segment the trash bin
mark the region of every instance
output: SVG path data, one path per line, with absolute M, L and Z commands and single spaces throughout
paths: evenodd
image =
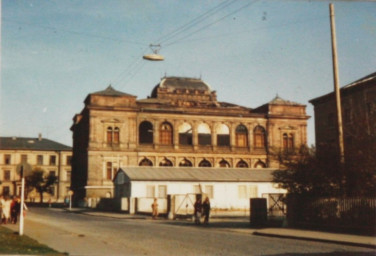
M 250 222 L 252 226 L 262 226 L 266 225 L 267 221 L 267 200 L 264 198 L 251 198 L 250 201 Z

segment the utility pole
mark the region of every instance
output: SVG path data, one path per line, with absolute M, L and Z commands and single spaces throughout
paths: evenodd
M 339 85 L 338 65 L 337 58 L 336 33 L 335 25 L 334 12 L 334 6 L 331 2 L 329 6 L 330 12 L 331 29 L 332 53 L 333 66 L 334 86 L 336 106 L 337 119 L 338 135 L 338 141 L 340 160 L 341 164 L 344 164 L 345 160 L 344 151 L 344 144 L 343 133 L 342 118 L 341 101 Z

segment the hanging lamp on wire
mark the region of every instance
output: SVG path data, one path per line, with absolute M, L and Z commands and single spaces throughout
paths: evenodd
M 161 45 L 160 44 L 154 45 L 155 44 L 150 44 L 149 46 L 153 53 L 151 54 L 143 55 L 143 59 L 151 61 L 163 61 L 164 59 L 164 57 L 163 56 L 159 54 L 159 50 L 161 49 Z

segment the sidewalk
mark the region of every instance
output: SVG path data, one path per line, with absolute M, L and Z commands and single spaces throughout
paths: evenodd
M 244 218 L 218 217 L 212 217 L 210 226 L 219 227 L 229 231 L 242 233 L 246 233 L 252 235 L 265 236 L 281 238 L 315 241 L 333 243 L 356 246 L 368 248 L 376 249 L 376 237 L 347 234 L 332 233 L 328 232 L 314 231 L 285 228 L 261 228 L 257 229 L 253 228 L 249 225 L 249 219 L 245 217 Z M 147 220 L 151 219 L 150 216 L 144 215 L 133 215 L 124 213 L 102 212 L 87 210 L 72 209 L 72 212 L 80 213 L 88 215 L 122 219 L 143 219 Z M 180 222 L 186 224 L 188 220 L 172 220 L 161 218 L 158 221 Z M 242 222 L 244 225 L 231 225 L 231 227 L 227 227 L 220 223 L 229 223 L 234 222 L 238 223 Z

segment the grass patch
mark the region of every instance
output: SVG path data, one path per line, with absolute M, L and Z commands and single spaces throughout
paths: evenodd
M 66 254 L 60 253 L 46 246 L 41 244 L 34 240 L 24 235 L 19 237 L 18 233 L 8 229 L 0 226 L 0 254 L 15 254 L 38 255 L 68 255 Z

